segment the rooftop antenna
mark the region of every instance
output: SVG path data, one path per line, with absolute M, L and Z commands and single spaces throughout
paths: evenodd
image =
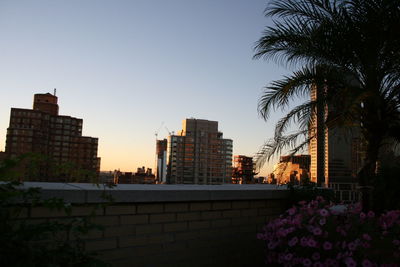
M 56 96 L 56 88 L 54 88 L 54 92 L 53 95 Z

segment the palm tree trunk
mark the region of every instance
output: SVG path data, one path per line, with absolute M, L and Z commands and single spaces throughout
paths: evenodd
M 378 158 L 380 143 L 377 139 L 369 140 L 367 145 L 366 154 L 365 158 L 364 165 L 358 174 L 360 192 L 362 193 L 361 197 L 362 211 L 367 212 L 374 208 L 373 207 L 372 195 L 373 189 L 371 182 L 376 174 L 376 163 Z
M 373 189 L 371 182 L 376 175 L 376 164 L 379 157 L 379 152 L 385 132 L 387 131 L 387 125 L 382 123 L 381 110 L 384 109 L 380 101 L 379 91 L 376 90 L 379 86 L 375 79 L 370 79 L 366 88 L 372 88 L 369 92 L 373 92 L 369 99 L 363 102 L 363 112 L 361 116 L 363 135 L 367 144 L 364 165 L 358 175 L 360 190 L 362 194 L 362 210 L 366 212 L 374 208 L 372 197 Z

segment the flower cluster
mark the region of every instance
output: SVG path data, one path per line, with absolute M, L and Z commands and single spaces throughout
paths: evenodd
M 396 266 L 400 259 L 400 211 L 390 211 L 377 217 L 374 212 L 362 213 L 359 205 L 334 205 L 325 201 L 321 196 L 310 202 L 299 202 L 299 205 L 291 208 L 278 218 L 269 222 L 256 237 L 266 241 L 266 264 L 277 264 L 284 266 Z

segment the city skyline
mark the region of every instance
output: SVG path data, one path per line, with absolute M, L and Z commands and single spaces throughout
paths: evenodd
M 178 131 L 182 119 L 191 117 L 217 121 L 226 137 L 234 140 L 233 155 L 239 154 L 253 156 L 265 140 L 273 136 L 273 128 L 281 113 L 277 112 L 267 124 L 257 115 L 257 103 L 264 86 L 288 71 L 277 64 L 252 60 L 254 44 L 264 27 L 271 22 L 263 16 L 266 1 L 254 1 L 250 4 L 244 1 L 206 1 L 199 3 L 173 2 L 118 1 L 118 5 L 104 1 L 71 1 L 67 3 L 48 1 L 25 2 L 3 1 L 0 5 L 1 48 L 3 60 L 0 65 L 4 78 L 0 82 L 0 89 L 5 97 L 0 108 L 0 150 L 4 151 L 10 108 L 31 108 L 31 94 L 52 92 L 56 87 L 60 105 L 60 115 L 66 114 L 85 119 L 83 134 L 100 138 L 98 155 L 102 158 L 101 170 L 135 170 L 139 165 L 155 169 L 155 131 L 164 123 L 158 134 L 158 139 L 168 137 L 167 131 Z M 266 175 L 273 166 L 273 162 L 266 164 L 260 175 Z

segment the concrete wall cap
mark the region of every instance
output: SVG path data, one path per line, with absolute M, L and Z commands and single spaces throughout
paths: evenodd
M 102 195 L 106 194 L 112 197 L 116 203 L 122 203 L 165 202 L 205 201 L 216 200 L 244 200 L 267 199 L 283 199 L 288 196 L 289 190 L 284 186 L 280 186 L 265 184 L 254 184 L 238 185 L 234 184 L 214 185 L 205 185 L 159 184 L 155 185 L 139 184 L 120 184 L 111 188 L 101 184 L 77 183 L 60 183 L 38 182 L 25 182 L 20 188 L 27 188 L 36 187 L 41 188 L 41 194 L 44 199 L 55 197 L 63 198 L 66 202 L 75 203 L 92 203 L 107 202 Z

